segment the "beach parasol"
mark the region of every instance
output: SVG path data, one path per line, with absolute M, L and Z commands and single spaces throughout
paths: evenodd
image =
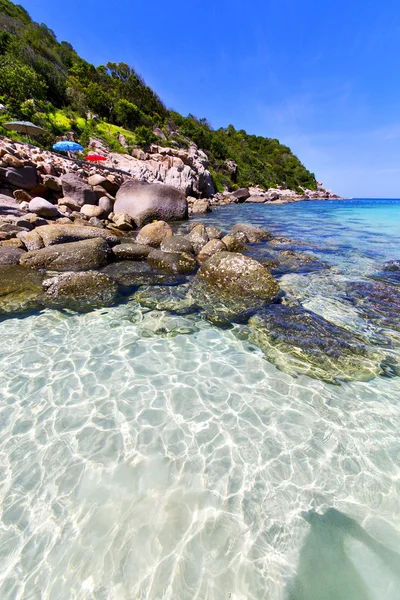
M 92 154 L 87 156 L 83 159 L 86 161 L 94 162 L 101 161 L 106 161 L 107 159 L 107 158 L 101 155 L 96 154 Z
M 39 136 L 48 132 L 46 130 L 30 122 L 26 121 L 14 121 L 12 122 L 8 122 L 3 124 L 4 129 L 12 130 L 32 136 Z
M 53 145 L 53 149 L 59 151 L 72 152 L 76 152 L 83 151 L 84 149 L 81 145 L 75 142 L 67 141 L 60 141 Z

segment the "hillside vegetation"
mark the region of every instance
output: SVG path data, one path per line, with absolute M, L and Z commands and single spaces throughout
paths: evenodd
M 159 97 L 130 66 L 124 63 L 109 63 L 95 67 L 80 57 L 68 42 L 58 42 L 55 33 L 45 25 L 34 22 L 24 8 L 7 0 L 0 0 L 0 101 L 6 108 L 0 113 L 0 135 L 11 135 L 1 125 L 9 119 L 27 119 L 47 129 L 50 134 L 41 142 L 50 147 L 56 137 L 74 130 L 75 139 L 86 145 L 91 137 L 101 138 L 113 151 L 128 152 L 130 146 L 145 147 L 152 143 L 166 146 L 185 147 L 192 141 L 208 154 L 213 178 L 218 191 L 225 187 L 232 189 L 253 184 L 267 188 L 279 185 L 291 189 L 317 189 L 315 176 L 306 169 L 290 149 L 276 140 L 248 134 L 243 130 L 237 131 L 233 125 L 215 131 L 205 119 L 199 119 L 190 114 L 186 117 L 167 109 Z M 234 161 L 238 167 L 237 173 L 233 173 L 228 161 Z M 156 127 L 164 133 L 165 141 L 154 133 Z M 121 133 L 125 139 L 128 147 L 123 147 L 119 141 Z

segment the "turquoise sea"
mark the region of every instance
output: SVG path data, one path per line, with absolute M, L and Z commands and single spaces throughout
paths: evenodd
M 400 600 L 400 377 L 381 376 L 367 382 L 351 382 L 334 385 L 303 376 L 293 378 L 265 360 L 260 349 L 240 335 L 240 326 L 220 330 L 197 315 L 180 316 L 142 308 L 132 301 L 86 314 L 50 311 L 0 321 L 0 599 L 10 600 Z M 281 275 L 280 284 L 287 294 L 297 297 L 305 307 L 350 331 L 355 331 L 400 358 L 399 314 L 390 308 L 390 294 L 371 316 L 351 299 L 354 282 L 386 282 L 398 291 L 399 282 L 386 280 L 380 271 L 383 262 L 400 258 L 400 200 L 355 200 L 298 203 L 281 206 L 245 205 L 220 208 L 203 218 L 227 230 L 236 222 L 248 222 L 299 241 L 299 251 L 305 251 L 330 265 L 330 269 Z

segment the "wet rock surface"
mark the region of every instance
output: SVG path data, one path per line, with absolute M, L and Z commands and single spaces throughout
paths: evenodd
M 300 306 L 270 305 L 249 319 L 249 325 L 251 329 L 250 340 L 260 347 L 269 361 L 273 362 L 279 369 L 292 375 L 304 374 L 314 378 L 334 383 L 340 380 L 369 380 L 385 371 L 381 365 L 385 358 L 383 354 L 368 347 L 363 340 L 346 330 L 336 326 L 322 317 Z
M 135 294 L 134 298 L 140 305 L 153 310 L 167 311 L 177 314 L 189 314 L 197 311 L 198 307 L 194 300 L 189 296 L 190 284 L 183 284 L 174 286 L 143 286 Z
M 365 317 L 373 322 L 391 330 L 400 331 L 400 288 L 385 283 L 364 281 L 359 281 L 347 284 L 347 300 L 351 302 Z
M 130 243 L 122 243 L 117 245 L 112 248 L 112 252 L 114 256 L 117 260 L 143 260 L 147 258 L 152 249 L 148 246 L 142 244 Z
M 197 267 L 196 261 L 192 255 L 184 252 L 180 253 L 163 252 L 162 250 L 155 249 L 150 252 L 147 258 L 148 262 L 153 268 L 171 273 L 179 273 L 181 274 L 193 272 Z
M 21 313 L 33 309 L 38 309 L 42 306 L 43 296 L 43 291 L 42 284 L 43 276 L 40 272 L 28 271 L 22 267 L 17 265 L 0 265 L 0 315 L 15 314 Z
M 22 255 L 20 261 L 21 266 L 38 269 L 43 269 L 59 271 L 82 271 L 99 268 L 105 265 L 109 262 L 111 251 L 106 241 L 101 238 L 91 239 L 45 247 L 41 249 L 27 252 Z
M 257 261 L 238 253 L 221 252 L 214 255 L 204 263 L 196 274 L 191 292 L 193 298 L 204 310 L 208 318 L 215 321 L 226 321 L 230 319 L 243 319 L 253 311 L 268 303 L 275 301 L 280 293 L 279 285 L 270 273 Z
M 43 286 L 45 290 L 45 296 L 44 301 L 47 306 L 62 308 L 68 308 L 80 312 L 86 312 L 92 309 L 112 304 L 116 298 L 118 286 L 115 281 L 105 274 L 93 271 L 87 272 L 79 272 L 63 273 L 55 277 L 43 281 Z
M 183 276 L 158 271 L 153 268 L 147 262 L 125 261 L 124 262 L 112 263 L 103 268 L 101 272 L 105 273 L 111 277 L 115 282 L 123 288 L 127 288 L 126 292 L 133 288 L 144 285 L 158 285 L 162 284 L 166 285 L 175 284 L 183 280 Z

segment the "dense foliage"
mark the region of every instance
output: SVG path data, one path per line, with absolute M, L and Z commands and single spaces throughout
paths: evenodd
M 33 22 L 24 8 L 7 0 L 0 0 L 0 100 L 7 108 L 0 116 L 0 133 L 6 133 L 1 128 L 1 123 L 10 118 L 28 119 L 46 128 L 52 135 L 43 143 L 50 143 L 52 136 L 63 134 L 72 129 L 82 143 L 87 143 L 91 136 L 101 137 L 114 151 L 127 151 L 119 142 L 122 133 L 128 145 L 138 145 L 142 147 L 161 140 L 152 130 L 157 127 L 166 137 L 164 144 L 185 147 L 192 141 L 208 154 L 217 189 L 258 184 L 265 188 L 280 185 L 293 189 L 301 187 L 316 189 L 315 178 L 288 149 L 276 140 L 247 134 L 244 130 L 238 131 L 231 125 L 225 129 L 214 130 L 205 119 L 198 119 L 192 115 L 184 117 L 174 111 L 168 111 L 160 99 L 128 64 L 110 62 L 97 68 L 80 58 L 68 42 L 58 42 L 53 31 L 45 25 Z M 228 162 L 233 161 L 239 166 L 236 173 Z

